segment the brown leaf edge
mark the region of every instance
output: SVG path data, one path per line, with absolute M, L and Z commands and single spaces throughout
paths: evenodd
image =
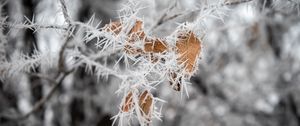
M 153 95 L 147 90 L 145 90 L 141 95 L 140 93 L 139 100 L 139 104 L 143 118 L 146 119 L 146 123 L 148 124 L 151 120 L 151 116 L 153 109 Z
M 133 101 L 133 94 L 131 90 L 130 92 L 128 92 L 123 103 L 121 108 L 122 112 L 128 112 L 132 110 L 134 104 Z
M 201 42 L 192 31 L 182 31 L 178 33 L 176 44 L 176 52 L 178 56 L 178 58 L 177 60 L 179 64 L 183 64 L 183 66 L 186 72 L 192 74 L 197 69 L 195 69 L 197 66 L 197 60 L 201 52 Z

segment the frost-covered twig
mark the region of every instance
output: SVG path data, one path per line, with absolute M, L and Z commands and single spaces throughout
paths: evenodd
M 39 29 L 52 29 L 64 30 L 66 31 L 67 29 L 68 31 L 67 26 L 63 25 L 54 25 L 56 24 L 46 25 L 34 23 L 25 23 L 19 24 L 7 22 L 0 22 L 0 25 L 5 28 L 9 28 L 24 29 L 30 29 L 34 31 L 38 30 Z
M 103 65 L 97 62 L 92 59 L 89 59 L 88 57 L 81 55 L 80 55 L 76 57 L 80 59 L 78 60 L 80 60 L 78 64 L 81 65 L 81 64 L 85 64 L 88 71 L 93 71 L 93 67 L 95 67 L 95 70 L 98 76 L 105 75 L 113 75 L 121 79 L 126 78 L 126 75 L 120 72 L 121 71 L 116 71 L 107 67 L 108 66 L 103 66 Z
M 8 61 L 6 61 L 0 62 L 0 79 L 4 79 L 3 80 L 7 77 L 11 77 L 16 75 L 20 72 L 30 72 L 36 68 L 40 66 L 44 68 L 41 69 L 46 69 L 50 67 L 54 64 L 53 62 L 57 60 L 56 58 L 52 57 L 50 52 L 46 53 L 43 54 L 38 52 L 35 50 L 33 54 L 31 54 L 32 56 L 21 54 L 23 53 L 17 52 L 16 52 L 13 54 L 12 55 Z
M 70 25 L 71 25 L 71 17 L 69 15 L 68 10 L 66 4 L 67 3 L 63 0 L 60 0 L 62 10 L 64 18 L 65 18 L 66 22 Z
M 171 5 L 165 12 L 164 14 L 163 12 L 163 14 L 159 19 L 155 25 L 153 26 L 152 27 L 150 31 L 151 31 L 163 23 L 169 12 L 170 11 L 174 8 L 175 8 L 177 4 L 177 0 L 174 1 L 174 4 Z
M 59 71 L 65 71 L 65 60 L 64 56 L 65 50 L 68 44 L 71 40 L 72 35 L 73 33 L 74 27 L 72 27 L 70 26 L 68 31 L 67 32 L 66 40 L 64 42 L 60 50 L 59 49 L 59 54 L 58 67 Z
M 55 80 L 54 80 L 51 78 L 43 74 L 39 73 L 28 73 L 29 76 L 36 77 L 47 80 L 48 81 L 51 83 L 55 84 L 56 83 Z
M 178 17 L 193 13 L 206 10 L 208 9 L 220 7 L 227 6 L 229 6 L 241 4 L 253 1 L 255 0 L 241 0 L 239 1 L 227 2 L 215 5 L 206 6 L 201 8 L 197 9 L 187 12 L 182 12 L 169 16 L 167 16 L 167 14 L 162 15 L 162 17 L 158 20 L 156 24 L 154 24 L 152 28 L 153 30 L 160 26 L 161 25 L 165 23 Z

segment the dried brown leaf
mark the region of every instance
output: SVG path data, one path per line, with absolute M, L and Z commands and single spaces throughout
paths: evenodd
M 167 47 L 166 42 L 165 42 L 162 40 L 158 38 L 152 39 L 147 38 L 145 39 L 144 50 L 146 52 L 161 53 L 167 50 Z
M 142 40 L 143 40 L 145 36 L 145 32 L 143 30 L 143 22 L 141 20 L 137 20 L 134 25 L 131 29 L 128 34 L 128 41 L 130 42 L 134 42 L 139 39 Z
M 150 121 L 151 117 L 151 113 L 153 110 L 152 111 L 153 107 L 153 95 L 147 90 L 145 90 L 139 97 L 139 105 L 141 109 L 142 113 L 142 116 L 149 121 Z
M 139 20 L 138 19 L 135 23 L 135 24 L 130 31 L 129 34 L 137 33 L 138 32 L 143 31 L 143 22 Z
M 121 32 L 122 28 L 122 24 L 118 21 L 113 21 L 115 22 L 112 22 L 108 24 L 105 25 L 104 28 L 107 32 L 112 32 L 116 35 L 117 35 Z
M 196 65 L 196 61 L 201 51 L 201 43 L 200 41 L 191 30 L 187 32 L 181 32 L 177 37 L 176 48 L 177 46 L 177 52 L 179 56 L 178 60 L 179 64 L 184 64 L 185 70 L 187 72 L 192 73 L 195 69 Z
M 122 112 L 128 112 L 132 109 L 134 104 L 133 101 L 133 94 L 131 91 L 126 95 L 125 100 L 122 106 Z

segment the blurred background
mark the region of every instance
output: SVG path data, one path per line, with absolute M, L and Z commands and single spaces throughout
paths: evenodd
M 197 73 L 190 80 L 192 84 L 188 87 L 189 97 L 173 90 L 166 84 L 161 84 L 154 93 L 154 95 L 168 102 L 163 105 L 162 114 L 162 121 L 154 120 L 152 125 L 159 126 L 300 126 L 300 0 L 253 0 L 249 2 L 240 2 L 237 0 L 138 0 L 139 17 L 144 19 L 145 31 L 154 36 L 165 37 L 171 34 L 179 23 L 189 22 L 200 23 L 199 28 L 204 34 L 202 56 Z M 93 75 L 86 72 L 84 66 L 79 68 L 65 79 L 63 84 L 47 103 L 27 119 L 20 121 L 11 121 L 8 116 L 23 114 L 29 112 L 35 103 L 41 99 L 48 92 L 51 85 L 46 81 L 36 77 L 21 73 L 15 78 L 0 82 L 0 126 L 42 126 L 112 126 L 112 117 L 118 113 L 118 108 L 122 97 L 115 94 L 121 81 L 112 76 L 98 79 Z M 7 17 L 6 21 L 16 24 L 24 22 L 28 18 L 38 24 L 63 24 L 63 16 L 60 10 L 59 0 L 1 0 L 1 12 L 2 20 Z M 40 30 L 36 32 L 30 29 L 21 29 L 14 27 L 1 28 L 1 42 L 7 41 L 5 53 L 7 58 L 18 49 L 27 54 L 31 54 L 35 48 L 42 52 L 46 50 L 57 51 L 61 45 L 59 41 L 61 34 L 54 29 Z M 118 11 L 124 7 L 126 0 L 66 0 L 71 18 L 76 21 L 86 22 L 95 14 L 95 22 L 101 21 L 102 26 L 112 21 L 117 20 L 119 16 Z M 182 15 L 157 25 L 158 20 L 165 14 L 170 17 L 176 13 Z M 218 7 L 209 6 L 230 2 L 235 4 Z M 88 43 L 86 48 L 95 48 L 93 44 Z M 54 76 L 51 71 L 47 71 L 49 77 Z

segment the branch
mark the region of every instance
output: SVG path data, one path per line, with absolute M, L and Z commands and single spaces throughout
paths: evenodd
M 187 13 L 178 13 L 173 15 L 169 17 L 168 18 L 166 14 L 162 15 L 162 16 L 152 28 L 152 30 L 156 29 L 156 28 L 165 23 L 171 20 L 181 16 L 196 12 L 206 10 L 210 8 L 220 7 L 227 6 L 239 5 L 240 4 L 250 2 L 255 0 L 239 0 L 241 1 L 228 2 L 216 5 L 214 5 L 206 7 L 199 9 L 194 10 Z
M 71 19 L 68 13 L 68 12 L 65 1 L 64 0 L 60 0 L 60 2 L 62 6 L 61 8 L 62 8 L 63 15 L 66 20 L 66 21 L 70 26 L 71 24 Z
M 63 15 L 65 19 L 68 24 L 67 38 L 64 43 L 62 47 L 59 52 L 59 56 L 58 67 L 60 72 L 61 72 L 65 71 L 64 56 L 64 51 L 67 46 L 68 43 L 70 42 L 73 31 L 75 29 L 76 25 L 75 24 L 73 28 L 72 25 L 72 21 L 68 13 L 68 12 L 65 1 L 64 0 L 60 0 L 61 6 L 62 4 L 61 8 L 62 8 Z
M 155 25 L 153 26 L 152 27 L 150 31 L 151 31 L 157 27 L 158 26 L 162 24 L 164 20 L 167 16 L 168 12 L 170 11 L 174 8 L 175 8 L 177 4 L 177 0 L 175 0 L 174 4 L 171 5 L 167 10 L 166 12 L 165 10 L 165 12 L 159 19 Z
M 36 77 L 47 80 L 48 81 L 51 83 L 55 84 L 57 82 L 55 81 L 51 78 L 42 74 L 38 73 L 28 73 L 28 75 L 35 77 Z
M 63 74 L 60 78 L 58 77 L 56 81 L 49 81 L 55 84 L 51 87 L 51 88 L 48 94 L 39 101 L 33 106 L 32 110 L 28 112 L 28 113 L 24 115 L 17 119 L 25 119 L 27 118 L 42 107 L 53 95 L 56 89 L 61 85 L 63 80 L 64 80 L 66 76 L 70 74 L 70 73 L 74 71 L 72 70 L 70 71 L 69 71 L 65 73 L 63 73 Z
M 71 27 L 71 25 L 69 25 L 69 30 L 67 32 L 67 37 L 59 52 L 59 53 L 58 68 L 60 72 L 61 72 L 65 71 L 64 56 L 64 52 L 66 48 L 68 43 L 70 42 L 73 30 L 74 30 L 74 27 Z
M 57 89 L 62 83 L 66 76 L 73 72 L 73 70 L 69 71 L 65 72 L 59 74 L 62 76 L 57 77 L 56 80 L 52 80 L 51 78 L 44 78 L 44 76 L 42 75 L 37 75 L 35 76 L 39 76 L 44 79 L 48 80 L 49 82 L 54 84 L 51 88 L 48 94 L 44 97 L 34 104 L 33 108 L 27 113 L 23 115 L 19 116 L 8 115 L 4 115 L 4 117 L 2 114 L 1 118 L 3 118 L 3 117 L 11 121 L 15 121 L 24 120 L 31 116 L 33 114 L 41 108 L 54 94 Z M 52 81 L 49 81 L 50 79 Z M 36 75 L 32 75 L 34 76 Z
M 22 28 L 34 30 L 39 29 L 55 29 L 64 30 L 68 30 L 66 26 L 62 25 L 47 25 L 31 24 L 16 24 L 8 22 L 0 22 L 0 25 L 5 28 L 13 28 L 20 29 Z

